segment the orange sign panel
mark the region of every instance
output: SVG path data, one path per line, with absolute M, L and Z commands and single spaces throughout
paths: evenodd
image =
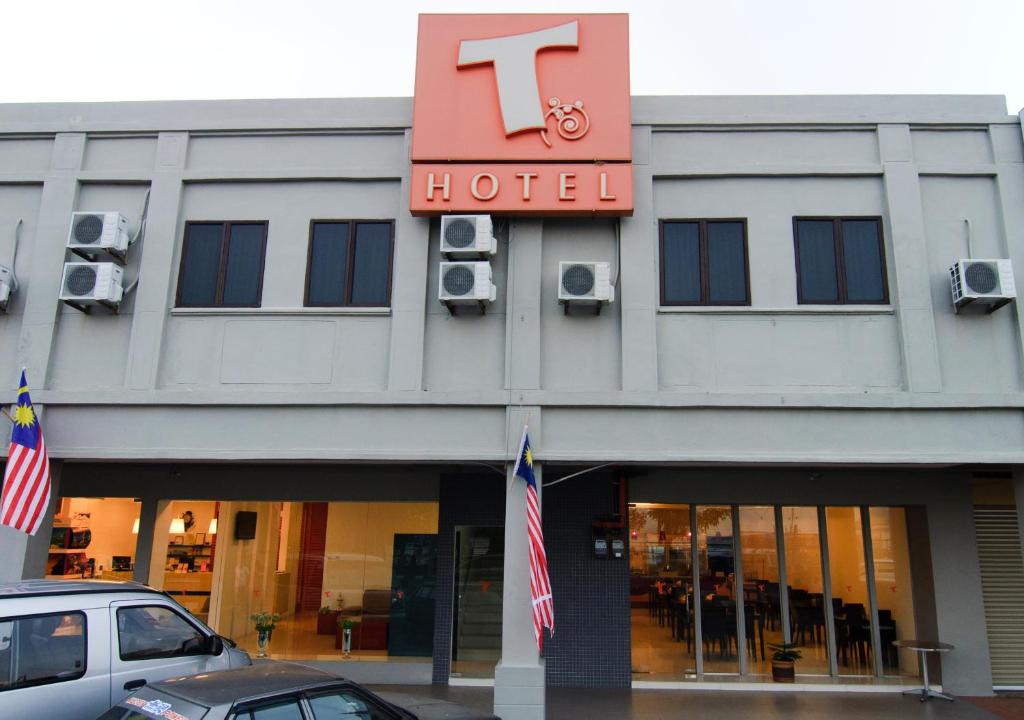
M 519 215 L 585 215 L 589 214 L 616 215 L 630 214 L 633 206 L 632 185 L 632 167 L 628 164 L 502 164 L 414 164 L 412 170 L 412 197 L 414 214 L 441 214 L 455 211 Z
M 550 15 L 420 15 L 412 138 L 413 184 L 411 202 L 413 214 L 438 214 L 446 212 L 494 212 L 528 214 L 631 214 L 631 134 L 627 14 L 587 15 L 554 14 Z M 433 182 L 449 182 L 447 199 L 427 191 L 432 172 Z M 501 163 L 521 163 L 514 167 L 500 167 Z

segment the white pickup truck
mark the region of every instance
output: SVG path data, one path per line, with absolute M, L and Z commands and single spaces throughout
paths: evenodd
M 0 584 L 0 717 L 9 720 L 46 717 L 67 720 L 93 720 L 141 686 L 167 678 L 251 665 L 248 654 L 214 632 L 168 596 L 144 585 L 127 582 L 39 580 Z

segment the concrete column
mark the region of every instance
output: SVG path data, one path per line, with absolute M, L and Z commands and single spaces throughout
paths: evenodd
M 1024 470 L 1019 469 L 1014 471 L 1013 478 L 1013 489 L 1015 497 L 1016 508 L 1017 514 L 1018 528 L 1021 538 L 1022 563 L 1024 560 Z
M 22 291 L 25 295 L 24 311 L 18 350 L 19 363 L 26 367 L 28 381 L 32 389 L 43 389 L 46 384 L 49 364 L 57 323 L 62 305 L 58 299 L 62 277 L 66 242 L 71 214 L 75 208 L 78 186 L 77 175 L 81 168 L 85 150 L 86 136 L 80 133 L 58 133 L 55 138 L 49 171 L 44 181 L 30 270 L 24 276 L 31 278 Z
M 154 588 L 159 590 L 163 589 L 170 524 L 173 517 L 170 500 L 157 500 L 155 509 L 154 520 L 151 531 L 152 542 L 149 554 L 149 571 L 148 578 L 144 582 Z M 135 562 L 139 563 L 140 553 L 137 551 Z M 142 521 L 140 517 L 140 539 L 142 536 Z M 139 573 L 135 573 L 135 578 L 140 577 Z
M 401 200 L 404 208 L 395 222 L 394 262 L 391 307 L 391 333 L 388 382 L 389 391 L 422 391 L 423 379 L 424 337 L 427 288 L 430 219 L 413 217 L 407 210 L 411 191 L 409 172 L 410 165 L 406 164 L 401 184 Z M 406 157 L 409 156 L 411 131 L 407 130 L 405 139 Z
M 994 160 L 997 168 L 996 183 L 999 205 L 999 216 L 1002 222 L 1002 235 L 1005 240 L 1005 257 L 1011 260 L 1017 284 L 1024 282 L 1024 164 L 1024 149 L 1021 145 L 1020 129 L 1009 125 L 994 125 L 989 128 Z M 1018 298 L 1015 312 L 1018 335 L 1018 349 L 1022 359 L 1020 367 L 1024 368 L 1024 315 Z
M 543 275 L 542 250 L 543 220 L 515 219 L 510 222 L 510 232 L 507 285 L 506 346 L 506 387 L 512 390 L 537 389 L 541 388 L 541 343 L 540 321 L 541 279 Z M 512 402 L 518 402 L 513 392 Z
M 140 506 L 139 531 L 136 538 L 135 559 L 133 574 L 133 580 L 142 583 L 148 583 L 150 579 L 150 570 L 152 562 L 152 552 L 154 545 L 154 531 L 158 514 L 160 511 L 159 500 L 152 497 L 142 497 Z M 163 501 L 166 505 L 167 501 Z
M 148 208 L 146 230 L 140 246 L 129 251 L 133 254 L 141 253 L 138 265 L 139 281 L 133 299 L 131 336 L 125 377 L 127 386 L 134 390 L 148 390 L 156 387 L 164 331 L 173 296 L 172 285 L 177 276 L 174 263 L 178 229 L 188 135 L 184 132 L 165 132 L 159 134 Z M 127 283 L 134 282 L 135 278 L 126 278 Z
M 926 263 L 921 261 L 927 254 L 919 178 L 914 160 L 909 126 L 905 125 L 879 125 L 878 133 L 891 235 L 885 244 L 892 248 L 893 265 L 890 269 L 890 279 L 895 280 L 893 304 L 896 308 L 900 330 L 907 389 L 912 392 L 941 392 L 942 383 L 931 293 L 931 281 Z
M 929 541 L 932 559 L 938 640 L 955 645 L 955 650 L 942 656 L 942 684 L 952 695 L 992 695 L 992 679 L 973 513 L 970 477 L 965 475 L 961 478 L 945 479 L 934 484 L 930 498 L 926 504 Z
M 54 515 L 60 503 L 60 491 L 61 461 L 51 460 L 51 498 L 37 533 L 33 536 L 6 526 L 0 526 L 0 557 L 5 558 L 0 564 L 0 582 L 11 582 L 23 579 L 36 579 L 43 578 L 45 573 Z
M 526 507 L 526 482 L 513 477 L 514 462 L 507 465 L 502 625 L 502 656 L 495 670 L 494 701 L 494 714 L 506 720 L 542 720 L 545 716 L 545 673 L 544 664 L 539 655 L 533 632 L 532 600 L 530 591 Z M 541 463 L 535 462 L 534 467 L 539 493 L 542 480 Z M 536 448 L 533 427 L 531 423 L 531 447 Z M 517 440 L 523 425 L 510 423 L 512 430 L 518 427 Z
M 621 303 L 621 382 L 623 391 L 656 391 L 658 386 L 657 336 L 656 327 L 659 286 L 652 278 L 657 278 L 658 269 L 656 260 L 658 253 L 657 219 L 654 214 L 653 181 L 653 169 L 650 156 L 651 130 L 649 126 L 633 127 L 634 216 L 620 220 L 620 262 L 617 300 Z

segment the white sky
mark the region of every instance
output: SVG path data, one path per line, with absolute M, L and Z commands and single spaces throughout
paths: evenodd
M 1016 113 L 1024 104 L 1024 0 L 807 0 L 549 1 L 519 0 L 515 3 L 312 0 L 165 0 L 7 1 L 2 13 L 4 32 L 0 48 L 0 102 L 309 97 L 408 96 L 413 92 L 417 13 L 422 12 L 630 12 L 632 94 L 750 94 L 969 93 L 1006 95 L 1009 112 Z

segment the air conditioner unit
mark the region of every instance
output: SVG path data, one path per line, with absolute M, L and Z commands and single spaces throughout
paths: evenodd
M 601 304 L 614 301 L 614 288 L 611 283 L 610 263 L 606 262 L 570 262 L 564 261 L 559 263 L 559 289 L 558 296 L 559 302 L 564 304 L 567 312 L 569 304 L 595 305 L 599 314 Z
M 10 295 L 17 290 L 18 284 L 12 269 L 6 266 L 0 265 L 0 310 L 6 311 Z
M 494 255 L 496 251 L 496 241 L 493 235 L 493 224 L 490 215 L 464 215 L 462 216 L 443 216 L 441 222 L 440 245 L 441 252 L 448 257 L 460 257 Z
M 968 305 L 982 307 L 990 313 L 1015 299 L 1016 293 L 1011 261 L 1004 259 L 963 259 L 956 262 L 950 269 L 952 295 L 955 311 L 958 313 Z
M 76 251 L 104 251 L 116 254 L 123 254 L 127 249 L 130 241 L 127 218 L 117 212 L 73 212 L 66 248 Z
M 491 280 L 492 276 L 490 262 L 479 261 L 477 262 L 441 262 L 439 273 L 439 300 L 452 311 L 454 305 L 465 304 L 478 304 L 483 311 L 485 305 L 496 300 L 496 289 Z
M 91 263 L 87 262 L 65 262 L 61 290 L 59 299 L 78 305 L 102 304 L 115 305 L 121 301 L 123 293 L 123 269 L 117 264 L 110 262 Z

